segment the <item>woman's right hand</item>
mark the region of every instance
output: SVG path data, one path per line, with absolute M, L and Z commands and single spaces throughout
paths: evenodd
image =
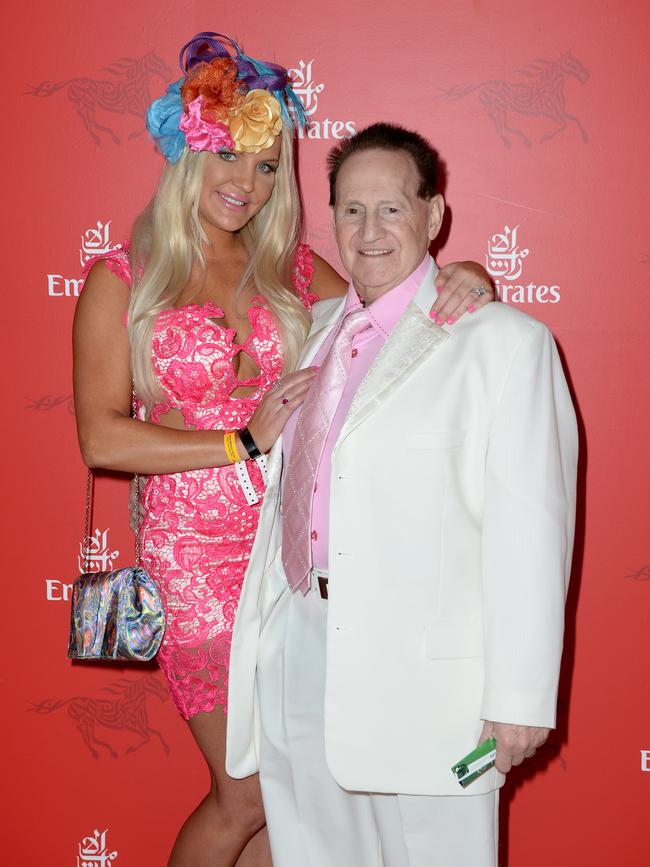
M 282 432 L 285 425 L 289 418 L 296 409 L 302 405 L 318 371 L 317 367 L 310 367 L 282 376 L 265 395 L 256 409 L 248 424 L 248 428 L 259 450 L 264 453 L 268 452 Z

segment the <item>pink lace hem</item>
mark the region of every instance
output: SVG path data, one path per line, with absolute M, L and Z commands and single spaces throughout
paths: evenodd
M 189 648 L 175 648 L 163 645 L 157 657 L 160 667 L 165 675 L 172 700 L 182 717 L 186 720 L 200 712 L 210 713 L 218 705 L 227 714 L 228 668 L 232 631 L 224 631 L 208 642 L 199 647 Z

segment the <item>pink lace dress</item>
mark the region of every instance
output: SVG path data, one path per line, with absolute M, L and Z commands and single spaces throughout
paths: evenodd
M 141 493 L 144 513 L 141 523 L 142 561 L 160 588 L 166 614 L 166 633 L 157 659 L 167 678 L 173 700 L 184 719 L 220 704 L 226 710 L 229 656 L 233 625 L 241 587 L 256 532 L 261 502 L 249 506 L 233 465 L 148 477 Z M 242 346 L 235 342 L 236 332 L 217 323 L 224 313 L 212 303 L 163 310 L 156 319 L 152 342 L 152 362 L 166 398 L 150 410 L 150 421 L 157 424 L 165 411 L 180 410 L 187 428 L 234 430 L 246 425 L 262 397 L 282 371 L 282 356 L 276 324 L 262 298 L 258 296 L 247 313 L 252 331 Z M 313 271 L 311 251 L 306 245 L 298 247 L 294 273 L 295 290 L 308 310 L 318 297 L 308 291 Z M 130 285 L 131 275 L 126 245 L 103 257 L 110 269 Z M 259 375 L 247 380 L 237 381 L 232 361 L 241 350 L 249 354 L 259 369 Z M 257 462 L 247 461 L 248 474 L 260 500 L 265 488 Z M 251 389 L 245 398 L 232 394 L 240 385 Z

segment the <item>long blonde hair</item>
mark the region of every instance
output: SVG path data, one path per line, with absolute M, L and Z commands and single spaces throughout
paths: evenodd
M 160 311 L 176 305 L 189 280 L 193 264 L 197 261 L 205 274 L 206 265 L 201 246 L 208 241 L 199 221 L 198 205 L 207 153 L 186 150 L 175 165 L 167 164 L 153 200 L 136 220 L 132 231 L 131 256 L 133 283 L 128 314 L 128 329 L 131 351 L 131 367 L 136 394 L 148 409 L 164 396 L 151 364 L 151 345 L 155 319 Z M 249 255 L 249 262 L 237 289 L 238 296 L 247 287 L 254 286 L 257 293 L 264 297 L 278 324 L 285 371 L 295 368 L 310 322 L 310 316 L 292 288 L 292 274 L 296 249 L 300 236 L 300 201 L 293 160 L 293 132 L 284 127 L 281 133 L 282 146 L 273 190 L 268 202 L 240 232 Z

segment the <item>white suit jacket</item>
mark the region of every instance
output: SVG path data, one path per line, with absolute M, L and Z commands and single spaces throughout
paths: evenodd
M 476 745 L 483 720 L 553 727 L 563 638 L 563 612 L 573 544 L 577 442 L 575 415 L 553 338 L 544 325 L 504 304 L 494 303 L 444 329 L 435 325 L 427 314 L 435 299 L 434 264 L 359 388 L 333 451 L 330 514 L 325 740 L 328 765 L 338 784 L 349 790 L 437 795 L 479 794 L 499 786 L 504 778 L 493 769 L 463 792 L 449 768 Z M 281 593 L 288 592 L 281 561 L 280 488 L 283 444 L 279 440 L 270 452 L 268 488 L 236 618 L 230 665 L 226 769 L 237 778 L 258 769 L 259 726 L 255 678 L 258 640 Z M 316 303 L 301 365 L 307 366 L 342 313 L 343 300 Z

